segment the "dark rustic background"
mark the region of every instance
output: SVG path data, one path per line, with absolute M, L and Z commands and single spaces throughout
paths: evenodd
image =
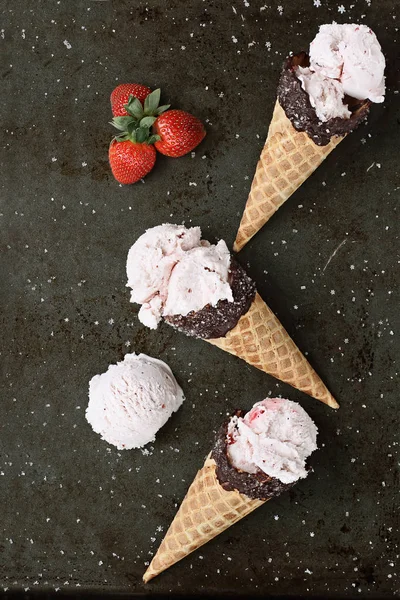
M 394 359 L 399 346 L 399 219 L 399 4 L 393 0 L 349 0 L 212 1 L 2 0 L 0 29 L 1 71 L 1 280 L 3 307 L 1 363 L 3 371 L 0 411 L 0 589 L 143 593 L 142 575 L 210 445 L 223 415 L 237 407 L 246 408 L 269 394 L 280 394 L 300 402 L 320 426 L 320 450 L 311 460 L 315 472 L 288 493 L 266 505 L 147 586 L 147 593 L 173 593 L 392 597 L 399 592 L 399 504 L 398 367 Z M 232 244 L 272 112 L 280 67 L 287 52 L 306 49 L 322 22 L 364 22 L 375 30 L 388 60 L 386 103 L 372 107 L 369 122 L 345 140 L 239 255 L 266 299 L 339 400 L 342 409 L 336 412 L 224 353 L 163 326 L 153 333 L 140 325 L 126 288 L 125 261 L 129 247 L 145 229 L 167 221 L 200 225 L 206 238 Z M 169 362 L 188 397 L 185 404 L 145 451 L 116 451 L 92 432 L 84 417 L 89 379 L 129 351 L 145 352 Z M 190 111 L 206 122 L 208 136 L 193 156 L 170 160 L 159 155 L 155 169 L 142 183 L 121 188 L 111 176 L 106 155 L 111 134 L 109 95 L 115 85 L 131 80 L 162 88 L 164 101 Z

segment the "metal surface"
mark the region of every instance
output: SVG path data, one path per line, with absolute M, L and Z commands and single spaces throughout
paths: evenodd
M 300 402 L 319 425 L 321 450 L 311 459 L 315 472 L 287 493 L 264 507 L 146 586 L 147 593 L 212 593 L 390 597 L 399 592 L 398 385 L 395 352 L 399 345 L 398 291 L 399 111 L 398 43 L 399 7 L 393 0 L 316 1 L 231 2 L 42 1 L 3 0 L 0 45 L 2 55 L 1 114 L 2 126 L 1 159 L 2 295 L 3 299 L 0 485 L 0 582 L 1 588 L 106 591 L 144 593 L 141 577 L 211 443 L 222 416 L 238 406 L 245 409 L 268 394 L 280 394 Z M 279 69 L 286 52 L 305 49 L 321 23 L 365 21 L 376 31 L 388 60 L 386 102 L 372 107 L 369 123 L 350 135 L 239 255 L 264 296 L 339 400 L 341 408 L 337 413 L 201 341 L 187 338 L 166 326 L 151 332 L 140 325 L 126 288 L 125 261 L 129 247 L 146 228 L 166 221 L 200 225 L 206 238 L 233 240 L 272 112 Z M 187 400 L 146 451 L 117 452 L 92 432 L 84 417 L 89 379 L 132 350 L 162 358 L 170 364 L 185 391 Z M 111 177 L 106 157 L 111 131 L 108 95 L 118 82 L 135 81 L 163 88 L 163 99 L 206 120 L 208 135 L 193 157 L 170 159 L 158 156 L 156 167 L 143 183 L 121 188 Z

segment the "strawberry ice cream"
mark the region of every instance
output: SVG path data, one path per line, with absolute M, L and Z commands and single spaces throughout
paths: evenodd
M 323 122 L 336 117 L 348 119 L 351 115 L 347 105 L 343 101 L 344 96 L 343 87 L 340 81 L 335 79 L 330 79 L 319 73 L 313 71 L 309 68 L 298 67 L 297 75 L 302 84 L 302 87 L 309 96 L 311 105 L 315 108 L 319 120 Z
M 110 365 L 105 373 L 93 377 L 90 382 L 89 393 L 89 402 L 86 412 L 86 417 L 95 432 L 101 435 L 104 440 L 120 449 L 127 449 L 138 448 L 154 440 L 157 432 L 167 421 L 173 412 L 177 411 L 184 399 L 183 393 L 168 365 L 162 361 L 143 354 L 137 355 L 133 353 L 125 355 L 124 360 L 114 365 Z
M 127 261 L 128 286 L 132 288 L 131 301 L 142 304 L 138 315 L 141 322 L 154 330 L 163 316 L 172 315 L 186 315 L 193 311 L 197 311 L 208 305 L 214 306 L 221 300 L 233 301 L 231 288 L 228 281 L 230 254 L 225 242 L 221 240 L 215 246 L 202 239 L 200 227 L 187 228 L 181 225 L 164 224 L 148 230 L 136 241 L 129 251 Z
M 306 460 L 316 448 L 317 427 L 301 406 L 294 402 L 283 399 L 266 399 L 257 403 L 253 407 L 243 418 L 235 416 L 229 422 L 227 432 L 227 454 L 232 466 L 241 471 L 252 473 L 263 472 L 270 477 L 276 478 L 287 485 L 307 476 L 305 465 Z
M 344 102 L 346 95 L 358 100 L 369 100 L 376 103 L 384 102 L 385 86 L 384 70 L 385 66 L 385 59 L 378 41 L 373 31 L 365 25 L 332 23 L 321 26 L 319 32 L 310 46 L 310 67 L 298 67 L 296 73 L 302 84 L 303 89 L 308 93 L 311 105 L 315 108 L 318 118 L 323 122 L 335 117 L 349 118 L 351 114 Z

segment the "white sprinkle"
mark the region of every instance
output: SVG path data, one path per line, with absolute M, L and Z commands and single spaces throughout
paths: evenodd
M 67 41 L 69 40 L 64 40 L 63 43 L 66 47 L 68 50 L 72 48 L 71 44 Z

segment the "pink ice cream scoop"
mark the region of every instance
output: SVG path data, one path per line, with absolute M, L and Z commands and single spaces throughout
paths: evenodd
M 317 447 L 316 440 L 318 430 L 311 418 L 299 404 L 285 399 L 273 398 L 258 402 L 243 418 L 234 416 L 229 423 L 227 433 L 227 454 L 231 463 L 236 469 L 250 473 L 261 471 L 271 477 L 277 478 L 284 483 L 292 483 L 307 476 L 305 465 L 306 460 Z
M 296 73 L 302 84 L 303 89 L 308 93 L 311 105 L 315 108 L 317 116 L 323 122 L 335 117 L 349 118 L 351 114 L 344 103 L 345 94 L 359 100 L 369 100 L 375 103 L 380 103 L 384 101 L 385 89 L 385 59 L 378 41 L 373 31 L 365 25 L 332 23 L 321 26 L 319 32 L 310 45 L 310 64 L 309 68 L 298 67 Z
M 131 301 L 142 304 L 138 316 L 143 325 L 156 329 L 162 317 L 174 315 L 186 315 L 193 311 L 198 311 L 208 304 L 214 306 L 221 300 L 233 301 L 232 291 L 228 281 L 229 270 L 231 259 L 229 251 L 223 239 L 214 245 L 201 238 L 201 231 L 199 227 L 186 228 L 182 225 L 164 224 L 147 230 L 133 245 L 129 251 L 126 265 L 128 280 L 127 286 L 131 288 Z
M 89 389 L 89 402 L 86 412 L 86 417 L 95 432 L 101 435 L 104 440 L 120 449 L 127 449 L 138 448 L 154 440 L 157 432 L 167 421 L 173 412 L 177 411 L 184 399 L 183 393 L 168 365 L 162 361 L 143 354 L 137 355 L 133 353 L 125 355 L 124 360 L 114 365 L 110 365 L 107 371 L 91 379 Z

